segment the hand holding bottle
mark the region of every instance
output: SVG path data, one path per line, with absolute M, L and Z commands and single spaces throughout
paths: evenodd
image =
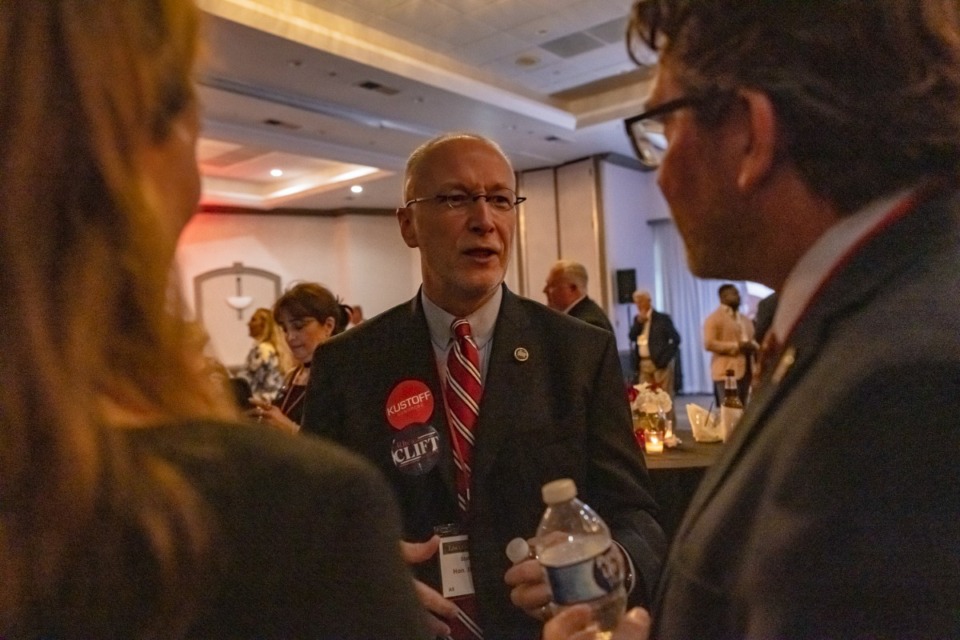
M 531 544 L 535 541 L 516 538 L 507 545 L 506 553 L 513 564 L 504 575 L 504 579 L 507 585 L 511 587 L 510 597 L 513 604 L 522 609 L 530 616 L 541 621 L 549 619 L 551 611 L 549 607 L 550 599 L 550 591 L 543 569 L 532 553 Z
M 604 632 L 615 628 L 625 611 L 627 563 L 618 545 L 613 542 L 609 529 L 597 513 L 577 498 L 577 489 L 573 480 L 566 478 L 553 481 L 543 486 L 542 495 L 547 506 L 538 528 L 536 540 L 536 554 L 539 562 L 546 572 L 552 600 L 551 607 L 554 613 L 580 603 L 588 605 L 593 618 Z

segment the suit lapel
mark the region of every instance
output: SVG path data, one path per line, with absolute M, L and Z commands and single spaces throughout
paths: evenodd
M 434 411 L 431 421 L 439 436 L 441 451 L 437 465 L 445 486 L 455 502 L 457 493 L 455 473 L 443 385 L 437 369 L 436 358 L 419 292 L 409 303 L 410 313 L 406 316 L 407 324 L 398 334 L 397 355 L 393 361 L 405 367 L 410 363 L 421 362 L 420 366 L 412 370 L 406 368 L 398 373 L 396 382 L 412 377 L 423 377 L 435 398 Z
M 503 298 L 495 329 L 488 370 L 476 425 L 476 446 L 474 452 L 474 483 L 480 483 L 492 466 L 497 452 L 513 423 L 511 405 L 515 402 L 522 401 L 525 372 L 529 366 L 523 355 L 525 352 L 530 359 L 538 357 L 527 335 L 527 319 L 514 295 L 504 285 Z

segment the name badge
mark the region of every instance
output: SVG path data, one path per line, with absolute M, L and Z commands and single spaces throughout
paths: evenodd
M 440 538 L 439 562 L 442 590 L 442 595 L 449 599 L 474 594 L 468 546 L 468 535 L 459 533 L 459 528 L 455 525 L 446 525 L 435 529 Z

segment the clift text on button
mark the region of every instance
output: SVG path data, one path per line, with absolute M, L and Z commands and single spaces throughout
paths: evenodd
M 438 452 L 439 446 L 439 437 L 435 430 L 430 433 L 426 433 L 413 440 L 403 443 L 403 446 L 398 446 L 392 450 L 393 463 L 401 470 L 405 467 L 409 465 L 418 463 L 425 455 Z

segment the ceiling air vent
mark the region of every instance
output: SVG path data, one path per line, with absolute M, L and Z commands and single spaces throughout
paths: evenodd
M 577 32 L 540 44 L 541 48 L 561 58 L 570 58 L 605 46 L 605 43 L 585 32 Z
M 262 121 L 264 122 L 262 123 L 272 126 L 283 128 L 290 130 L 297 130 L 301 128 L 301 125 L 284 121 L 277 119 L 269 118 Z
M 364 89 L 378 92 L 385 95 L 395 95 L 401 92 L 397 89 L 391 88 L 374 81 L 367 81 L 357 83 L 357 86 Z

